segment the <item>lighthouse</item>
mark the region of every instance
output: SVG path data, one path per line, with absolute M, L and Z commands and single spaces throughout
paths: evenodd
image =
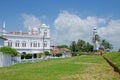
M 93 51 L 98 51 L 100 47 L 100 38 L 97 32 L 97 28 L 95 27 L 94 26 L 93 32 L 93 36 L 92 40 L 93 42 Z

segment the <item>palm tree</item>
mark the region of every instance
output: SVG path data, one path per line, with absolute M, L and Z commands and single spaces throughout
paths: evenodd
M 113 49 L 112 44 L 111 44 L 104 39 L 102 40 L 101 41 L 101 46 L 103 46 L 105 50 L 108 50 Z
M 70 46 L 71 51 L 76 52 L 77 50 L 77 45 L 75 41 L 72 41 L 71 45 Z
M 100 38 L 98 34 L 96 34 L 93 38 L 93 43 L 97 41 L 99 42 L 100 40 Z
M 94 51 L 98 50 L 100 45 L 99 46 L 100 38 L 98 34 L 95 34 L 93 38 L 92 39 L 94 45 L 94 49 L 93 47 Z

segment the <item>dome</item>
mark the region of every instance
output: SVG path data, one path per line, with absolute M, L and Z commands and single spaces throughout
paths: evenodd
M 38 31 L 38 28 L 34 27 L 33 30 L 34 31 Z
M 42 24 L 42 27 L 47 28 L 48 28 L 50 27 L 45 24 Z

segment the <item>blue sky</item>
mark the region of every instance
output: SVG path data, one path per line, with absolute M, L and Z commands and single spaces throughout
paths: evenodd
M 88 16 L 92 16 L 105 17 L 112 16 L 112 18 L 120 18 L 119 13 L 120 15 L 120 0 L 0 0 L 0 25 L 2 25 L 2 22 L 5 21 L 6 21 L 6 25 L 9 31 L 15 30 L 15 31 L 22 28 L 22 29 L 24 28 L 22 14 L 27 13 L 25 14 L 30 14 L 34 15 L 38 17 L 45 16 L 49 19 L 45 20 L 43 20 L 43 23 L 48 23 L 46 24 L 52 25 L 54 20 L 58 15 L 60 11 L 65 10 L 75 13 L 79 15 L 84 18 L 84 17 Z M 12 26 L 12 30 L 11 28 Z
M 49 25 L 51 29 L 51 32 L 54 38 L 59 38 L 63 39 L 64 41 L 58 41 L 61 43 L 65 43 L 65 41 L 67 41 L 68 37 L 67 40 L 65 37 L 69 35 L 67 35 L 63 37 L 58 37 L 56 36 L 60 36 L 61 33 L 65 33 L 66 28 L 74 28 L 73 26 L 65 27 L 62 26 L 67 26 L 66 24 L 62 25 L 64 24 L 60 21 L 65 17 L 68 18 L 63 20 L 68 20 L 66 21 L 71 22 L 73 21 L 69 21 L 69 19 L 73 19 L 74 20 L 73 24 L 76 19 L 77 18 L 79 18 L 78 21 L 80 24 L 80 21 L 85 22 L 91 20 L 89 21 L 94 21 L 87 26 L 90 26 L 93 22 L 94 27 L 98 27 L 99 32 L 102 31 L 106 34 L 104 34 L 100 35 L 105 38 L 108 37 L 110 37 L 110 34 L 107 35 L 107 33 L 110 33 L 111 29 L 111 26 L 115 26 L 113 25 L 114 23 L 119 24 L 116 26 L 119 26 L 120 12 L 120 0 L 0 0 L 0 29 L 2 26 L 4 20 L 6 23 L 6 27 L 7 31 L 19 31 L 21 30 L 26 31 L 26 27 L 25 29 L 24 24 L 25 19 L 23 18 L 23 14 L 25 14 L 36 18 L 40 20 L 41 23 L 44 23 Z M 81 38 L 85 39 L 89 41 L 88 39 L 83 37 L 84 36 L 90 36 L 90 35 L 85 35 L 86 33 L 86 31 L 84 35 L 83 35 L 79 33 L 78 36 L 75 37 L 76 40 L 80 38 Z M 114 42 L 118 39 L 118 36 L 116 36 L 116 38 L 113 43 L 114 45 L 118 44 Z M 75 32 L 71 32 L 71 30 L 68 30 L 68 32 L 72 33 L 76 33 Z M 90 34 L 90 30 L 91 30 L 92 33 L 92 29 L 91 28 L 88 33 L 89 34 Z M 95 24 L 95 20 L 99 20 L 98 21 Z M 81 23 L 82 28 L 86 26 L 87 25 L 83 25 L 82 27 Z M 116 35 L 120 34 L 119 33 L 119 31 L 117 34 L 113 34 Z M 103 22 L 99 22 L 100 19 Z M 62 30 L 58 31 L 58 28 Z M 106 31 L 104 30 L 108 30 L 108 32 L 104 32 Z M 70 40 L 74 39 L 72 38 L 68 39 Z M 111 38 L 107 40 L 110 40 L 111 42 Z M 116 30 L 114 31 L 111 32 L 116 32 Z M 120 46 L 117 45 L 118 47 L 116 48 L 120 47 Z M 78 28 L 77 26 L 76 29 Z M 117 29 L 118 31 L 118 28 L 116 28 Z M 72 18 L 70 18 L 71 16 Z M 73 30 L 75 31 L 77 30 Z M 53 39 L 55 40 L 57 39 Z M 66 17 L 67 16 L 69 17 Z M 96 24 L 98 25 L 95 25 Z M 83 36 L 80 36 L 81 35 Z M 75 20 L 74 19 L 75 18 Z

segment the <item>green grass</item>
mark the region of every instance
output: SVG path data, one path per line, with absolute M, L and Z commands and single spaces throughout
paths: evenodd
M 120 68 L 120 52 L 113 52 L 111 53 L 106 53 L 103 55 L 107 58 L 118 67 Z
M 31 63 L 26 63 L 18 64 L 8 67 L 0 68 L 0 80 L 117 80 L 119 79 L 119 75 L 118 74 L 113 72 L 113 70 L 106 62 L 101 56 L 78 56 L 80 57 L 75 57 L 63 59 L 56 59 L 43 61 L 39 62 Z

